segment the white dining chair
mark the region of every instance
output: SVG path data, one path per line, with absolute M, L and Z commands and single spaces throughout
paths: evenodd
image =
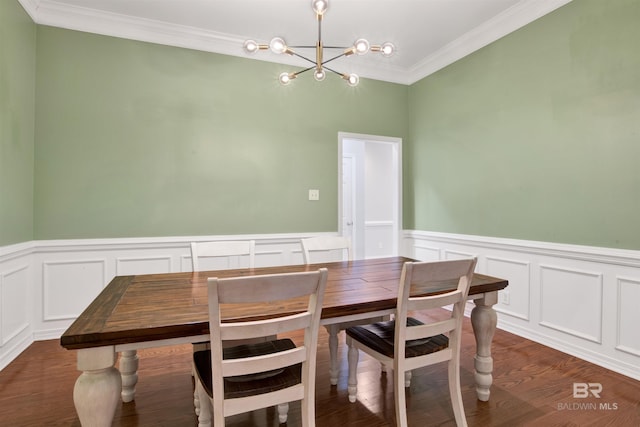
M 194 242 L 191 243 L 191 253 L 192 267 L 193 271 L 201 271 L 200 258 L 245 257 L 248 259 L 248 263 L 243 263 L 250 268 L 254 268 L 255 264 L 255 240 L 247 240 L 245 241 L 224 241 Z
M 337 260 L 341 261 L 345 259 L 345 251 L 348 262 L 353 259 L 350 239 L 340 236 L 317 236 L 308 238 L 301 239 L 303 257 L 305 264 L 310 264 L 321 261 L 313 256 L 319 257 L 319 253 L 323 253 L 322 261 L 333 261 Z M 385 320 L 385 317 L 374 317 L 362 320 L 331 324 L 325 326 L 329 334 L 330 372 L 330 384 L 337 385 L 339 373 L 338 352 L 338 336 L 339 332 L 353 325 L 368 323 Z
M 459 427 L 467 426 L 462 399 L 460 381 L 460 353 L 462 325 L 467 297 L 477 259 L 471 259 L 430 262 L 408 262 L 404 264 L 398 290 L 396 315 L 393 321 L 379 322 L 369 325 L 349 327 L 346 331 L 347 337 L 349 369 L 348 384 L 348 396 L 351 403 L 357 400 L 357 367 L 360 349 L 387 366 L 387 371 L 393 370 L 396 421 L 397 427 L 407 427 L 405 388 L 410 387 L 411 373 L 413 369 L 438 363 L 448 361 L 448 373 L 449 391 L 456 423 Z M 449 319 L 425 323 L 409 315 L 409 312 L 425 311 L 439 309 L 453 304 Z M 434 291 L 440 293 L 430 296 L 411 296 L 411 291 L 423 295 Z
M 194 352 L 194 363 L 197 383 L 196 387 L 201 405 L 199 413 L 199 427 L 210 427 L 212 417 L 214 427 L 225 426 L 225 417 L 267 407 L 278 406 L 279 423 L 286 423 L 289 402 L 301 400 L 302 422 L 303 427 L 315 427 L 315 392 L 316 360 L 318 333 L 327 274 L 326 268 L 317 271 L 227 278 L 208 278 L 209 322 L 211 349 Z M 257 304 L 295 300 L 297 304 L 301 298 L 306 298 L 306 307 L 295 313 L 283 313 L 257 320 L 232 322 L 223 322 L 220 306 L 251 306 Z M 304 337 L 301 345 L 296 346 L 292 340 L 287 338 L 234 347 L 223 347 L 223 341 L 248 339 L 284 333 L 292 331 L 303 331 Z
M 244 266 L 250 268 L 255 268 L 255 240 L 246 240 L 244 241 L 219 241 L 191 242 L 191 251 L 192 271 L 197 272 L 207 268 L 200 262 L 205 260 L 228 258 L 225 267 L 229 267 L 229 258 L 233 257 L 237 258 L 236 267 Z M 193 344 L 194 352 L 207 349 L 209 348 L 209 342 L 199 342 Z M 194 406 L 196 415 L 198 415 L 200 410 L 200 403 L 196 388 L 194 390 Z M 224 344 L 227 346 L 231 346 L 249 342 L 245 340 L 240 342 L 230 342 Z M 252 340 L 251 342 L 258 341 L 273 337 L 266 337 L 268 338 Z M 195 366 L 192 370 L 192 375 L 195 375 Z M 208 270 L 214 269 L 210 264 Z
M 301 242 L 303 257 L 305 264 L 312 264 L 312 253 L 325 252 L 330 259 L 335 258 L 335 255 L 330 252 L 340 252 L 339 260 L 344 260 L 344 253 L 346 250 L 346 257 L 350 262 L 352 259 L 352 249 L 350 239 L 340 236 L 319 236 L 315 237 L 301 239 Z

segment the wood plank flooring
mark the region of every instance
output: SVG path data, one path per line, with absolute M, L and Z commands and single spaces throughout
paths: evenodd
M 498 329 L 493 343 L 494 379 L 489 402 L 479 402 L 475 395 L 473 373 L 473 355 L 476 347 L 469 322 L 467 318 L 464 328 L 461 377 L 466 418 L 469 426 L 495 427 L 532 426 L 595 426 L 640 427 L 640 382 Z M 76 353 L 60 347 L 57 339 L 34 343 L 0 373 L 0 426 L 79 426 L 72 399 L 73 386 L 78 374 L 75 367 Z M 140 363 L 139 378 L 135 402 L 118 404 L 113 426 L 197 426 L 197 420 L 193 412 L 192 381 L 190 374 L 191 345 L 139 350 Z M 330 387 L 328 372 L 328 336 L 322 328 L 319 346 L 316 400 L 317 426 L 381 427 L 395 425 L 395 416 L 392 379 L 380 373 L 380 365 L 362 353 L 360 359 L 358 401 L 353 404 L 348 403 L 346 379 L 347 373 L 346 350 L 343 333 L 340 337 L 341 372 L 338 386 Z M 407 395 L 409 426 L 455 426 L 449 399 L 445 364 L 416 370 Z M 278 425 L 276 412 L 272 408 L 227 418 L 227 427 L 269 427 Z M 601 398 L 573 398 L 573 382 L 597 382 L 602 384 Z M 299 404 L 291 403 L 288 426 L 300 426 Z

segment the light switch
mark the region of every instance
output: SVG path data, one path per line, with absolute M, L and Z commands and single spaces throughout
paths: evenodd
M 318 201 L 319 199 L 319 190 L 317 189 L 309 189 L 309 194 L 308 199 L 311 201 Z

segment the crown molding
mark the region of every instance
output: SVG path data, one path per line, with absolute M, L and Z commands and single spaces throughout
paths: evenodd
M 37 14 L 38 4 L 39 0 L 18 0 L 21 5 L 23 8 L 31 18 L 33 21 L 37 23 Z
M 239 36 L 153 20 L 100 11 L 85 7 L 65 4 L 55 0 L 18 0 L 35 23 L 62 28 L 177 47 L 192 49 L 246 58 L 250 58 L 241 48 L 244 39 Z M 384 65 L 362 62 L 353 68 L 362 77 L 407 85 L 412 84 L 566 4 L 573 0 L 523 0 L 514 6 L 447 45 L 409 69 L 404 69 L 389 63 Z M 250 59 L 299 66 L 295 58 L 267 53 Z
M 412 84 L 505 36 L 517 30 L 572 1 L 573 0 L 522 0 L 520 2 L 443 47 L 408 70 L 408 82 Z

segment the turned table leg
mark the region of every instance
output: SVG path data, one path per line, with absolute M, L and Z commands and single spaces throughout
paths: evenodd
M 330 385 L 336 385 L 338 381 L 339 371 L 339 366 L 337 354 L 338 352 L 338 335 L 340 328 L 339 324 L 333 324 L 325 326 L 329 334 L 329 338 L 330 368 Z
M 114 366 L 116 359 L 116 353 L 113 346 L 91 348 L 78 350 L 77 361 L 77 369 L 83 372 L 76 381 L 73 394 L 75 407 L 82 426 L 101 427 L 111 426 L 118 402 L 122 384 L 120 374 Z
M 492 306 L 497 303 L 498 292 L 487 292 L 482 298 L 474 300 L 475 306 L 471 313 L 471 321 L 476 341 L 477 350 L 474 361 L 475 369 L 476 392 L 479 400 L 488 402 L 490 394 L 490 389 L 492 382 L 493 360 L 491 354 L 491 344 L 496 329 L 497 321 L 497 315 Z
M 136 385 L 138 380 L 138 374 L 139 360 L 136 350 L 130 350 L 126 351 L 122 351 L 119 362 L 119 367 L 122 383 L 121 399 L 124 403 L 134 401 Z
M 347 342 L 348 350 L 348 398 L 351 403 L 356 402 L 357 396 L 357 367 L 359 359 L 359 351 L 356 347 L 352 345 L 352 338 L 347 335 L 346 342 Z

